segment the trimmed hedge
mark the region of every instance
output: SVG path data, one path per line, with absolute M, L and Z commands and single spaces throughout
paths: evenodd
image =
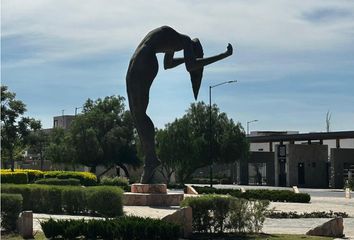
M 19 194 L 1 194 L 1 227 L 9 231 L 14 231 L 16 228 L 16 224 L 19 214 L 22 210 L 22 203 L 23 197 Z
M 74 239 L 80 236 L 84 236 L 85 239 L 112 239 L 131 240 L 136 239 L 163 240 L 167 239 L 172 240 L 177 240 L 180 236 L 180 226 L 176 224 L 167 222 L 157 219 L 145 218 L 129 216 L 121 217 L 114 219 L 97 220 L 95 219 L 86 221 L 82 220 L 55 220 L 51 219 L 40 223 L 44 233 L 47 238 L 56 238 L 61 237 L 65 239 Z
M 229 196 L 211 195 L 206 195 L 198 197 L 190 197 L 185 199 L 181 202 L 181 206 L 190 206 L 193 211 L 193 220 L 192 224 L 194 232 L 203 233 L 211 232 L 215 233 L 232 232 L 260 232 L 262 229 L 266 214 L 269 201 L 264 201 L 258 200 L 254 201 L 250 201 Z
M 23 210 L 32 210 L 33 212 L 50 213 L 88 214 L 109 217 L 121 216 L 123 214 L 122 205 L 122 196 L 123 192 L 119 187 L 100 186 L 94 187 L 64 186 L 39 185 L 35 184 L 25 185 L 13 184 L 3 184 L 1 190 L 2 193 L 12 193 L 21 194 L 23 198 Z
M 27 169 L 17 169 L 14 171 L 18 172 L 22 172 L 27 173 L 28 177 L 28 183 L 33 183 L 37 180 L 43 178 L 44 174 L 44 172 L 39 170 Z
M 28 182 L 28 177 L 27 173 L 21 172 L 16 172 L 4 171 L 6 172 L 1 171 L 1 183 L 8 183 L 23 184 L 27 184 Z
M 252 189 L 247 191 L 243 193 L 238 189 L 219 189 L 208 187 L 203 187 L 193 186 L 198 193 L 203 194 L 222 194 L 226 195 L 227 194 L 238 198 L 251 199 L 263 200 L 267 200 L 275 202 L 290 202 L 309 203 L 311 199 L 310 195 L 306 193 L 295 193 L 291 191 L 287 190 L 279 190 L 257 189 L 258 190 Z
M 344 218 L 348 218 L 349 216 L 347 213 L 343 212 L 336 212 L 330 211 L 328 212 L 322 211 L 309 212 L 299 213 L 295 211 L 286 212 L 282 212 L 270 211 L 268 213 L 267 211 L 266 217 L 271 218 L 285 218 L 289 219 L 308 218 L 337 218 L 339 217 Z
M 190 181 L 190 183 L 195 184 L 210 184 L 210 178 L 192 178 Z M 213 178 L 212 183 L 215 184 L 220 184 L 220 181 L 215 178 Z
M 28 169 L 17 169 L 13 172 L 9 169 L 4 169 L 6 170 L 2 170 L 1 169 L 0 174 L 3 179 L 3 176 L 7 177 L 3 183 L 13 183 L 18 184 L 33 183 L 37 180 L 44 178 L 54 178 L 65 179 L 74 178 L 80 180 L 81 185 L 89 186 L 93 186 L 97 185 L 97 178 L 93 173 L 87 172 L 65 171 L 44 171 Z M 9 175 L 9 173 L 17 175 L 19 173 L 23 173 L 27 174 L 28 178 L 27 182 L 24 182 L 24 181 L 23 177 L 18 177 L 22 179 L 18 180 L 16 176 L 11 178 L 7 176 L 4 175 Z
M 66 179 L 50 178 L 46 178 L 44 179 L 40 179 L 34 182 L 37 184 L 55 185 L 67 185 L 76 186 L 80 186 L 80 181 L 79 179 L 71 178 Z
M 85 172 L 65 171 L 49 171 L 44 173 L 44 178 L 52 178 L 67 179 L 72 178 L 79 179 L 81 184 L 85 186 L 93 186 L 97 185 L 97 178 L 95 174 L 89 172 Z
M 120 177 L 102 177 L 100 180 L 100 185 L 113 186 L 117 186 L 121 187 L 125 191 L 130 191 L 130 188 L 128 179 Z
M 88 188 L 87 206 L 91 210 L 98 213 L 103 216 L 108 217 L 112 217 L 124 215 L 123 214 L 122 190 L 116 187 L 102 186 L 98 187 L 92 187 Z

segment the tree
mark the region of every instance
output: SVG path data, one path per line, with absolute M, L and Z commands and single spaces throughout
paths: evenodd
M 28 137 L 31 131 L 32 130 L 40 128 L 40 122 L 32 118 L 22 116 L 26 111 L 26 106 L 21 100 L 15 100 L 16 94 L 8 91 L 8 87 L 1 85 L 1 146 L 2 144 L 1 158 L 6 169 L 9 161 L 11 165 L 11 170 L 14 171 L 14 161 L 15 149 L 22 147 L 29 141 Z
M 44 154 L 45 150 L 48 140 L 48 135 L 39 125 L 39 128 L 34 129 L 29 135 L 28 139 L 29 150 L 34 153 L 39 155 L 40 165 L 40 169 L 43 170 L 44 160 Z
M 88 99 L 84 105 L 83 110 L 81 115 L 76 116 L 71 125 L 69 131 L 71 144 L 75 150 L 75 161 L 90 167 L 92 172 L 95 172 L 97 165 L 103 165 L 110 168 L 116 165 L 123 169 L 127 177 L 129 173 L 125 165 L 127 164 L 135 167 L 139 166 L 141 162 L 137 155 L 134 132 L 134 126 L 130 112 L 125 110 L 124 102 L 124 98 L 119 96 L 110 96 L 103 99 L 98 99 L 95 101 Z
M 45 155 L 47 159 L 53 162 L 60 163 L 64 163 L 71 164 L 75 167 L 76 157 L 76 153 L 71 141 L 69 133 L 67 132 L 62 128 L 54 128 L 51 132 L 48 137 L 48 143 L 45 149 Z
M 162 166 L 165 170 L 164 171 L 167 175 L 171 175 L 171 171 L 175 171 L 180 183 L 184 183 L 196 169 L 211 164 L 210 159 L 210 149 L 209 140 L 212 140 L 212 158 L 214 163 L 231 163 L 247 155 L 249 149 L 249 145 L 246 139 L 244 131 L 240 123 L 235 124 L 232 119 L 229 119 L 225 113 L 221 113 L 215 104 L 211 108 L 212 118 L 212 130 L 210 134 L 209 112 L 209 108 L 204 102 L 198 102 L 190 107 L 182 118 L 176 120 L 172 123 L 166 125 L 165 129 L 157 131 L 157 142 L 159 158 L 162 162 Z

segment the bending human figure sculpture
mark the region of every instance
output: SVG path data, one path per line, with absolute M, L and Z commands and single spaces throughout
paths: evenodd
M 202 78 L 204 66 L 220 60 L 232 55 L 233 51 L 232 45 L 228 44 L 226 51 L 220 54 L 211 57 L 203 58 L 204 55 L 202 46 L 197 38 L 192 40 L 189 36 L 181 34 L 170 27 L 166 26 L 162 26 L 149 32 L 137 47 L 130 61 L 126 77 L 127 91 L 130 110 L 136 125 L 137 130 L 145 157 L 144 171 L 141 178 L 140 182 L 145 184 L 154 183 L 154 175 L 160 163 L 155 150 L 155 131 L 153 122 L 146 113 L 149 101 L 149 93 L 152 83 L 158 72 L 158 61 L 156 55 L 158 53 L 164 53 L 164 69 L 174 68 L 184 62 L 186 69 L 190 74 L 194 96 L 196 100 L 197 98 Z M 183 58 L 174 58 L 174 53 L 183 50 Z

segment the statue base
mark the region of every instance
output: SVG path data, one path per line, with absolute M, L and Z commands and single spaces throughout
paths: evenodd
M 168 193 L 167 188 L 165 184 L 132 184 L 131 188 L 131 192 L 126 192 L 123 196 L 123 205 L 130 206 L 178 206 L 183 199 L 184 195 L 183 193 Z

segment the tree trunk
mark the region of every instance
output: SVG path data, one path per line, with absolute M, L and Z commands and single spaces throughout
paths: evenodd
M 44 162 L 42 150 L 40 152 L 40 168 L 42 172 L 43 170 L 43 168 Z
M 121 168 L 122 168 L 125 174 L 126 178 L 128 178 L 129 180 L 130 176 L 128 170 L 124 164 L 116 164 Z
M 100 178 L 106 173 L 111 170 L 114 166 L 113 164 L 112 166 L 108 167 L 104 172 L 97 176 L 99 178 Z
M 14 167 L 15 163 L 14 162 L 13 151 L 14 150 L 10 149 L 9 154 L 11 165 L 11 171 L 14 172 Z
M 94 174 L 96 174 L 96 166 L 92 166 L 90 169 L 90 172 Z

